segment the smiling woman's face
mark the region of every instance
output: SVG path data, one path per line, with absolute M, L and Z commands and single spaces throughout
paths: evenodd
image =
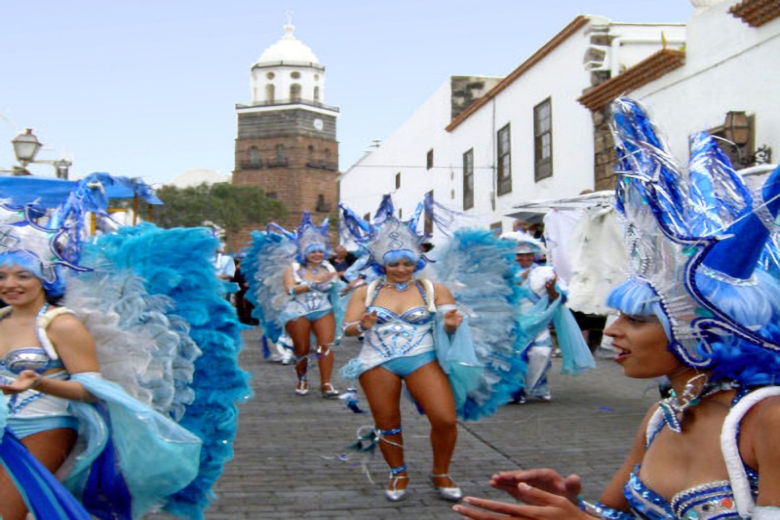
M 30 272 L 20 267 L 4 265 L 0 267 L 0 297 L 7 305 L 24 305 L 38 300 L 45 301 L 45 293 L 40 279 Z
M 400 260 L 401 261 L 386 264 L 385 267 L 386 274 L 388 281 L 395 282 L 405 282 L 411 279 L 417 264 L 408 259 L 404 258 Z
M 621 314 L 619 318 L 603 331 L 613 339 L 612 345 L 618 352 L 614 360 L 622 366 L 626 376 L 637 378 L 651 378 L 671 374 L 680 368 L 682 364 L 667 348 L 669 342 L 662 325 L 655 315 L 633 315 Z
M 324 252 L 320 250 L 316 250 L 307 254 L 306 257 L 308 263 L 317 264 L 321 263 L 325 257 Z

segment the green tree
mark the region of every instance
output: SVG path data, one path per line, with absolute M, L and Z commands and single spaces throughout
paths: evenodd
M 287 215 L 287 209 L 281 202 L 268 197 L 262 189 L 256 186 L 221 183 L 209 185 L 205 183 L 198 186 L 182 188 L 171 186 L 164 186 L 156 190 L 157 195 L 165 204 L 161 206 L 154 206 L 150 212 L 147 206 L 139 207 L 140 214 L 150 213 L 153 222 L 163 228 L 180 227 L 197 227 L 207 220 L 211 221 L 233 234 L 251 223 L 260 227 L 272 221 L 283 220 Z

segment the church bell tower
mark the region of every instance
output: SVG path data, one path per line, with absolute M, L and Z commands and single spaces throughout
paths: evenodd
M 325 104 L 325 67 L 321 65 L 312 50 L 293 35 L 294 28 L 288 19 L 282 38 L 265 50 L 251 69 L 251 104 L 236 104 L 238 128 L 235 146 L 235 163 L 232 183 L 260 186 L 270 196 L 277 199 L 287 207 L 289 214 L 287 221 L 282 223 L 288 230 L 298 226 L 303 212 L 308 210 L 317 223 L 337 209 L 338 195 L 338 143 L 336 139 L 336 124 L 340 109 Z M 239 238 L 248 241 L 248 230 Z

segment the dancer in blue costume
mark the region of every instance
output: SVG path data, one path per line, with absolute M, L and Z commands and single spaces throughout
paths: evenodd
M 548 402 L 552 399 L 546 376 L 552 366 L 553 344 L 549 326 L 552 322 L 555 329 L 557 344 L 562 353 L 563 363 L 561 373 L 575 375 L 595 366 L 595 362 L 571 312 L 565 305 L 566 295 L 556 284 L 557 276 L 552 266 L 535 264 L 534 258 L 546 252 L 544 245 L 538 240 L 523 232 L 510 232 L 501 236 L 517 243 L 516 258 L 520 268 L 516 278 L 522 294 L 519 307 L 521 329 L 527 342 L 523 355 L 528 367 L 523 387 L 513 395 L 513 403 L 524 404 L 528 396 Z
M 639 104 L 624 97 L 613 104 L 614 134 L 618 157 L 617 207 L 626 218 L 626 241 L 634 275 L 611 292 L 607 303 L 621 311 L 619 319 L 606 330 L 618 352 L 616 359 L 628 377 L 645 378 L 667 376 L 674 392 L 649 410 L 625 460 L 595 505 L 577 498 L 581 488 L 579 476 L 563 477 L 548 468 L 495 474 L 490 483 L 529 505 L 517 505 L 469 497 L 464 500 L 482 510 L 457 505 L 456 511 L 468 518 L 576 519 L 583 518 L 672 520 L 681 519 L 780 519 L 780 446 L 777 442 L 780 415 L 780 283 L 763 260 L 777 257 L 773 237 L 777 235 L 780 206 L 780 168 L 774 171 L 757 194 L 751 194 L 712 138 L 704 132 L 693 135 L 688 173 L 680 171 Z
M 417 234 L 416 227 L 423 210 L 432 215 L 432 201 L 428 199 L 419 205 L 415 215 L 409 222 L 394 218 L 391 200 L 386 195 L 372 223 L 364 222 L 350 210 L 342 207 L 345 222 L 357 241 L 369 250 L 371 262 L 381 277 L 355 290 L 350 298 L 345 315 L 344 335 L 365 337 L 359 355 L 342 368 L 341 375 L 347 379 L 359 379 L 373 414 L 375 438 L 390 469 L 390 480 L 385 490 L 386 499 L 398 502 L 406 497 L 409 480 L 404 456 L 400 409 L 402 382 L 430 421 L 433 464 L 430 478 L 440 497 L 452 501 L 460 500 L 462 491 L 448 473 L 457 438 L 457 414 L 471 418 L 491 413 L 497 406 L 487 388 L 503 388 L 514 364 L 503 362 L 519 357 L 509 335 L 501 333 L 514 331 L 512 245 L 481 231 L 459 235 L 446 250 L 450 261 L 440 266 L 451 275 L 440 277 L 453 283 L 458 275 L 488 275 L 480 287 L 460 281 L 461 291 L 471 306 L 464 306 L 462 313 L 447 285 L 413 275 L 425 266 L 427 261 L 420 248 L 425 236 Z M 485 341 L 478 346 L 473 342 L 467 315 L 474 316 L 479 329 L 492 318 L 504 351 L 491 357 L 492 348 Z M 478 253 L 490 251 L 485 265 L 463 253 L 467 250 Z M 487 354 L 483 363 L 476 352 L 481 349 Z M 482 378 L 485 373 L 491 374 L 489 381 Z M 484 368 L 487 362 L 493 365 L 489 371 Z
M 252 314 L 260 320 L 265 338 L 274 343 L 278 341 L 283 328 L 293 343 L 295 369 L 297 377 L 295 391 L 296 395 L 308 395 L 308 368 L 312 335 L 316 342 L 316 355 L 320 376 L 320 393 L 325 398 L 339 397 L 339 393 L 331 382 L 334 360 L 333 348 L 336 337 L 337 322 L 341 313 L 338 292 L 343 283 L 335 269 L 326 259 L 328 255 L 328 218 L 319 226 L 314 225 L 308 212 L 304 212 L 301 223 L 294 234 L 273 223 L 266 232 L 253 232 L 253 243 L 245 260 L 250 288 L 246 295 L 256 307 Z
M 0 208 L 0 226 L 4 239 L 0 248 L 0 295 L 8 305 L 0 322 L 3 340 L 0 344 L 0 389 L 10 396 L 7 423 L 0 447 L 0 512 L 5 519 L 24 518 L 26 507 L 40 519 L 90 518 L 85 510 L 97 518 L 139 518 L 151 510 L 161 509 L 196 520 L 208 504 L 210 489 L 229 453 L 236 422 L 233 401 L 249 397 L 246 377 L 235 365 L 236 350 L 230 355 L 218 351 L 235 346 L 223 321 L 230 306 L 219 297 L 209 256 L 215 245 L 205 230 L 152 231 L 138 228 L 108 237 L 98 246 L 80 244 L 84 210 L 106 214 L 101 186 L 85 181 L 52 213 L 34 206 Z M 185 272 L 195 285 L 184 297 L 167 292 L 181 288 Z M 58 305 L 64 290 L 66 270 L 78 271 L 80 276 L 67 279 L 66 307 Z M 203 378 L 221 381 L 219 395 L 202 386 Z M 198 308 L 198 316 L 181 305 L 182 298 Z M 174 244 L 188 253 L 188 262 L 176 255 Z M 156 237 L 173 232 L 167 247 Z M 50 473 L 57 470 L 65 488 Z M 220 401 L 216 407 L 205 402 Z

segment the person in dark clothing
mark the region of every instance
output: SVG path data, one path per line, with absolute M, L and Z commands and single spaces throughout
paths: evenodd
M 349 283 L 344 277 L 345 271 L 355 262 L 357 258 L 355 254 L 347 250 L 343 245 L 338 245 L 334 251 L 334 255 L 330 258 L 330 262 L 336 270 L 343 281 Z
M 251 315 L 254 306 L 246 299 L 245 295 L 248 288 L 248 283 L 240 268 L 240 258 L 234 258 L 235 264 L 235 271 L 234 275 L 230 280 L 238 285 L 238 289 L 235 294 L 235 305 L 237 314 L 240 322 L 249 325 L 256 325 L 260 322 Z

